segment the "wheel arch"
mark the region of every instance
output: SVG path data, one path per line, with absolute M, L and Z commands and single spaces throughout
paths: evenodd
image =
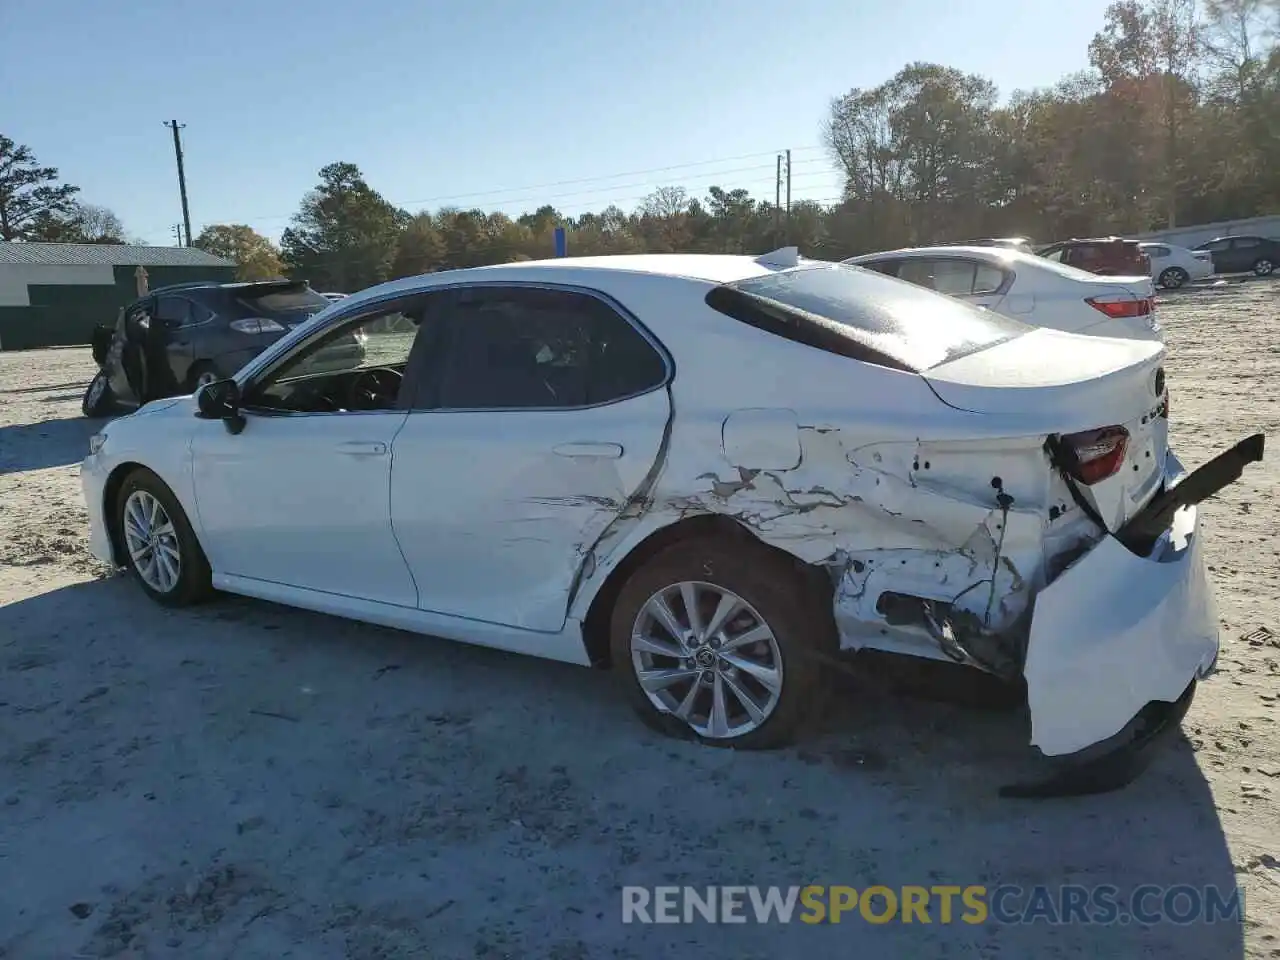
M 814 598 L 830 607 L 834 586 L 823 567 L 805 562 L 789 552 L 762 539 L 746 525 L 731 517 L 714 513 L 706 513 L 680 519 L 651 531 L 636 543 L 605 577 L 590 600 L 582 628 L 584 646 L 592 667 L 605 669 L 611 666 L 609 622 L 614 605 L 625 582 L 651 558 L 673 544 L 687 540 L 707 538 L 740 543 L 750 549 L 760 549 L 785 559 L 795 568 L 798 577 L 815 591 Z
M 118 565 L 123 566 L 126 558 L 115 504 L 126 478 L 139 469 L 155 473 L 143 464 L 133 461 L 124 461 L 111 470 L 103 487 L 101 509 L 111 549 L 113 561 Z

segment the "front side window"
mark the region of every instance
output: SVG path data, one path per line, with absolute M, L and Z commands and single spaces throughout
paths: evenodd
M 918 287 L 841 264 L 797 268 L 738 281 L 714 288 L 705 299 L 710 307 L 737 320 L 782 337 L 881 366 L 919 372 L 1022 335 L 1032 329 L 1025 324 Z
M 1200 245 L 1197 249 L 1215 252 L 1221 252 L 1227 250 L 1231 241 L 1224 239 L 1217 239 Z
M 1170 256 L 1171 252 L 1168 247 L 1160 246 L 1151 246 L 1141 248 L 1144 253 L 1151 259 L 1161 259 Z
M 603 300 L 583 292 L 534 288 L 476 288 L 458 291 L 451 312 L 452 343 L 439 380 L 437 405 L 446 409 L 546 409 L 580 407 L 616 401 L 651 390 L 665 381 L 666 369 L 662 356 L 636 328 Z
M 300 413 L 325 413 L 401 409 L 408 399 L 404 386 L 410 355 L 418 338 L 432 339 L 439 327 L 433 318 L 427 322 L 421 302 L 410 306 L 382 309 L 335 328 L 284 361 L 248 391 L 245 407 L 269 411 Z

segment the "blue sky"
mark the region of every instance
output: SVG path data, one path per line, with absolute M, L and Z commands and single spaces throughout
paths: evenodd
M 699 196 L 713 183 L 772 196 L 775 152 L 793 150 L 793 198 L 832 199 L 840 193 L 840 179 L 820 145 L 820 126 L 832 97 L 855 86 L 874 87 L 910 60 L 938 62 L 989 76 L 1007 96 L 1013 89 L 1043 86 L 1087 65 L 1087 42 L 1100 27 L 1107 0 L 682 0 L 462 0 L 314 0 L 308 4 L 277 0 L 0 0 L 0 129 L 82 188 L 82 199 L 115 209 L 133 236 L 167 245 L 181 216 L 168 118 L 182 121 L 192 223 L 243 222 L 277 238 L 322 165 L 339 160 L 354 162 L 387 199 L 413 210 L 447 204 L 517 213 L 548 201 L 570 215 L 616 203 L 628 210 L 657 185 L 682 185 Z

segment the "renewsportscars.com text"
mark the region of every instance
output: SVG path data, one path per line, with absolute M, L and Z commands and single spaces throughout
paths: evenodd
M 1084 886 L 1067 884 L 1058 886 L 908 885 L 897 887 L 874 885 L 863 888 L 842 885 L 748 886 L 627 886 L 622 888 L 622 922 L 627 923 L 691 923 L 830 924 L 844 922 L 923 924 L 982 923 L 1071 925 L 1243 922 L 1243 890 L 1189 885 L 1141 885 L 1125 893 L 1113 885 Z

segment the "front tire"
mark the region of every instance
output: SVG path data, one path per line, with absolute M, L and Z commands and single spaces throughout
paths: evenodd
M 188 375 L 188 386 L 191 393 L 195 393 L 202 387 L 219 379 L 219 375 L 211 364 L 202 362 L 193 365 Z
M 1274 263 L 1269 259 L 1265 258 L 1261 258 L 1254 262 L 1252 269 L 1255 275 L 1260 277 L 1269 275 L 1274 271 L 1275 267 Z
M 721 747 L 768 749 L 791 743 L 818 701 L 824 680 L 819 657 L 836 648 L 834 620 L 829 604 L 792 561 L 752 541 L 730 543 L 724 539 L 698 538 L 674 543 L 648 560 L 622 587 L 610 620 L 611 661 L 629 702 L 647 725 L 665 734 Z
M 96 419 L 106 417 L 113 411 L 115 404 L 115 398 L 109 384 L 109 380 L 105 371 L 99 370 L 88 386 L 82 401 L 82 412 L 85 417 Z
M 129 569 L 147 595 L 164 606 L 177 607 L 190 605 L 208 597 L 212 592 L 210 566 L 185 514 L 174 495 L 158 476 L 146 469 L 138 469 L 126 477 L 117 495 L 115 515 L 115 529 Z
M 1178 289 L 1187 283 L 1190 278 L 1188 273 L 1180 267 L 1171 267 L 1166 269 L 1160 274 L 1159 283 L 1164 289 Z

